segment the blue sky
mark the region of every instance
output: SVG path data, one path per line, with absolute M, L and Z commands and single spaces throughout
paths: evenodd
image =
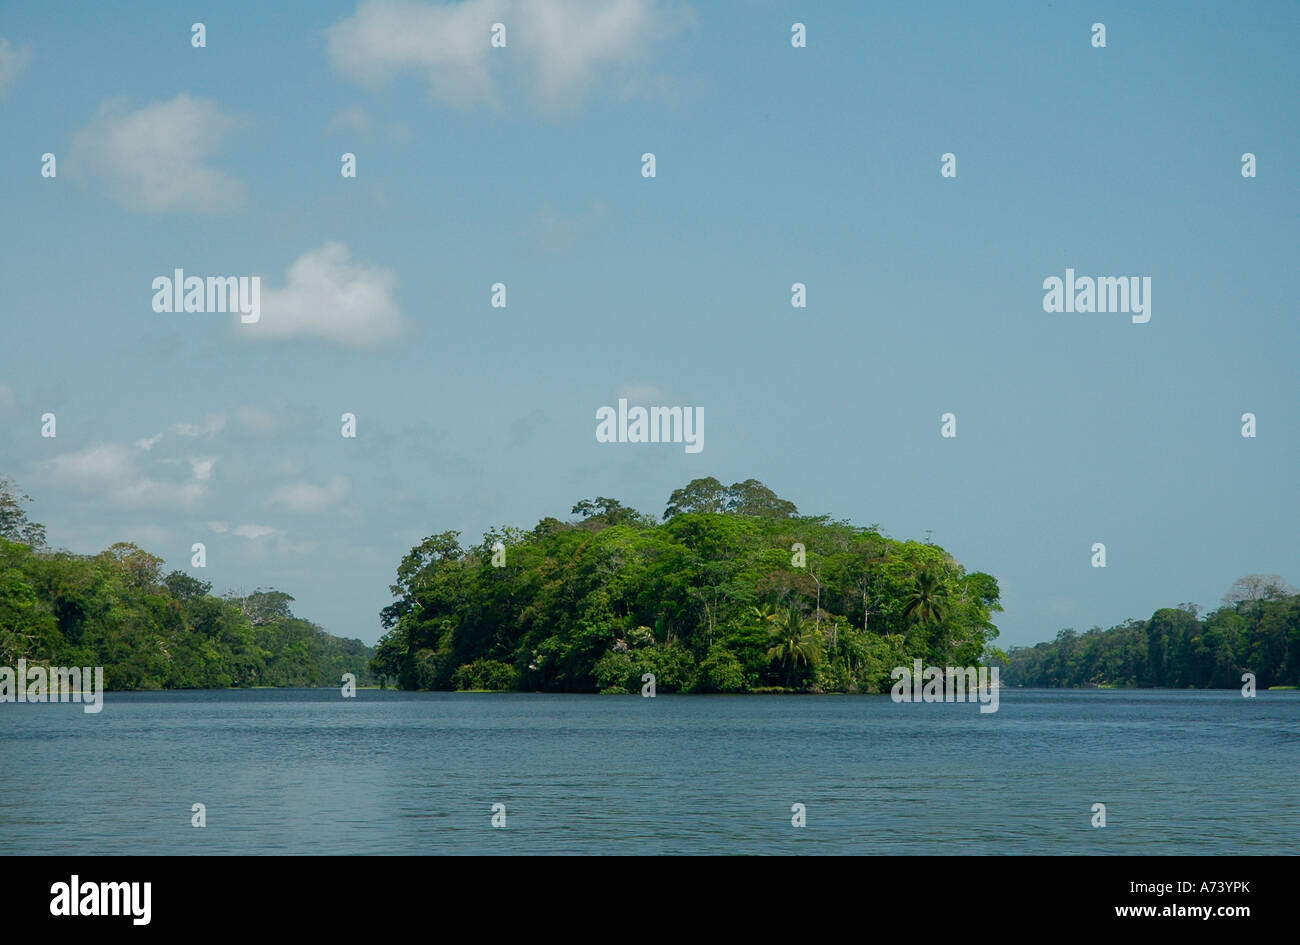
M 670 492 L 693 478 L 760 479 L 801 508 L 940 543 L 970 569 L 994 573 L 1003 586 L 1002 645 L 1027 644 L 1191 600 L 1211 607 L 1237 576 L 1266 571 L 1300 583 L 1296 287 L 1298 29 L 1296 4 L 953 4 L 566 2 L 221 4 L 199 13 L 169 5 L 10 4 L 0 12 L 0 195 L 6 232 L 0 375 L 0 469 L 30 491 L 53 544 L 88 553 L 131 539 L 183 569 L 202 540 L 216 590 L 278 586 L 329 631 L 373 642 L 399 557 L 424 535 L 457 528 L 472 542 L 492 525 L 530 526 L 596 494 L 660 514 Z M 233 314 L 153 312 L 151 281 L 179 267 L 194 275 L 260 275 L 264 319 L 244 327 Z M 618 401 L 704 408 L 706 448 L 595 442 L 595 410 Z M 1042 281 L 1071 267 L 1081 275 L 1150 276 L 1153 317 L 1139 326 L 1123 313 L 1044 313 Z M 491 23 L 506 23 L 507 48 L 489 48 Z M 358 438 L 339 436 L 341 413 L 356 413 Z M 791 283 L 807 284 L 808 308 L 791 308 Z M 939 437 L 942 413 L 957 414 L 957 438 Z M 1090 567 L 1092 543 L 1107 544 L 1107 568 Z M 357 155 L 357 179 L 339 175 L 343 152 Z M 507 308 L 489 306 L 494 282 L 507 284 Z M 808 47 L 791 48 L 793 22 L 806 23 Z M 957 155 L 957 178 L 939 176 L 944 152 Z M 1245 411 L 1257 414 L 1258 437 L 1240 436 Z M 44 412 L 57 415 L 57 438 L 40 437 Z M 1258 177 L 1242 178 L 1242 153 L 1256 154 Z M 1106 23 L 1107 47 L 1090 45 L 1092 23 Z M 58 177 L 40 176 L 43 153 L 56 154 Z M 641 177 L 642 153 L 656 154 L 657 177 Z M 194 21 L 205 23 L 207 47 L 190 46 Z

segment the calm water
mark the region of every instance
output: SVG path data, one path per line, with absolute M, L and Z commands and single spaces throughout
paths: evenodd
M 0 848 L 9 853 L 315 854 L 360 853 L 921 853 L 1295 853 L 1300 851 L 1300 692 L 1260 693 L 1253 701 L 1233 692 L 1003 691 L 999 712 L 980 716 L 977 705 L 894 704 L 886 697 L 682 697 L 361 693 L 346 701 L 334 690 L 108 694 L 102 714 L 86 715 L 78 705 L 0 705 Z M 1094 802 L 1107 804 L 1107 828 L 1089 826 Z M 491 829 L 491 806 L 506 804 L 507 829 Z M 207 805 L 207 828 L 189 826 L 194 802 Z M 791 804 L 807 805 L 807 828 L 791 827 Z

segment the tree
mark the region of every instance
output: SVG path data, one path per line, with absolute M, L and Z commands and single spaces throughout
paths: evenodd
M 789 518 L 797 515 L 797 509 L 794 503 L 780 498 L 760 481 L 751 478 L 741 483 L 736 483 L 729 487 L 726 494 L 726 511 L 732 514 L 768 518 Z
M 767 652 L 768 658 L 781 661 L 787 667 L 786 678 L 787 687 L 793 687 L 793 675 L 800 662 L 808 666 L 821 657 L 821 641 L 813 627 L 793 608 L 787 608 L 772 632 L 772 643 Z
M 212 586 L 211 582 L 203 582 L 179 570 L 173 570 L 163 580 L 163 585 L 172 596 L 181 600 L 205 597 L 211 590 Z
M 940 576 L 932 570 L 927 569 L 920 572 L 917 576 L 913 587 L 904 600 L 903 615 L 911 624 L 936 625 L 942 622 L 948 614 L 949 595 L 948 588 Z
M 253 626 L 260 626 L 274 621 L 293 617 L 289 605 L 295 599 L 286 593 L 271 588 L 263 589 L 259 588 L 244 598 L 233 598 Z
M 790 518 L 798 514 L 795 504 L 780 498 L 759 480 L 752 478 L 726 487 L 713 476 L 694 480 L 672 493 L 663 517 L 666 521 L 677 515 L 693 513 L 720 514 L 724 513 L 757 518 Z
M 129 586 L 142 590 L 150 590 L 159 585 L 163 559 L 149 553 L 130 542 L 117 542 L 102 554 L 115 562 L 121 569 Z
M 45 548 L 46 532 L 44 525 L 29 521 L 21 503 L 32 501 L 30 497 L 20 491 L 17 485 L 7 478 L 0 478 L 0 538 L 40 549 Z
M 446 562 L 459 560 L 463 552 L 458 542 L 460 531 L 447 531 L 426 538 L 403 557 L 397 569 L 396 583 L 390 586 L 391 593 L 396 597 L 404 597 L 408 605 L 414 602 L 412 597 L 414 590 L 427 580 L 431 570 Z M 389 628 L 403 611 L 384 617 L 384 626 Z
M 727 490 L 720 481 L 713 477 L 706 477 L 693 480 L 684 487 L 674 491 L 671 495 L 663 516 L 665 522 L 675 516 L 688 513 L 708 513 L 719 514 L 727 510 L 728 499 Z
M 603 524 L 609 526 L 626 524 L 631 525 L 646 524 L 645 516 L 615 499 L 598 497 L 593 500 L 581 500 L 571 510 L 572 514 L 580 515 L 584 521 Z
M 1280 599 L 1295 595 L 1300 592 L 1278 575 L 1251 574 L 1238 579 L 1223 596 L 1223 603 L 1230 605 Z

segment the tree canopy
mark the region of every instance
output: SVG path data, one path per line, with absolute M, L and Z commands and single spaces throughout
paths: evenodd
M 717 478 L 707 477 L 694 480 L 672 494 L 664 514 L 665 521 L 679 514 L 694 513 L 728 513 L 750 517 L 789 518 L 798 514 L 795 504 L 780 498 L 760 481 L 752 479 L 726 487 Z
M 639 692 L 643 673 L 654 673 L 658 691 L 737 692 L 776 688 L 810 691 L 879 691 L 888 687 L 890 670 L 917 657 L 942 664 L 973 665 L 982 659 L 997 631 L 990 618 L 1000 609 L 996 578 L 980 572 L 969 573 L 938 545 L 890 539 L 874 529 L 798 514 L 796 507 L 753 478 L 728 487 L 705 477 L 671 493 L 662 524 L 606 496 L 578 502 L 570 522 L 545 517 L 533 530 L 494 528 L 478 544 L 462 545 L 460 532 L 432 534 L 402 558 L 392 590 L 395 600 L 380 613 L 386 633 L 377 646 L 374 670 L 405 688 Z M 493 547 L 505 546 L 504 567 L 493 567 Z
M 107 689 L 216 688 L 235 686 L 336 686 L 345 672 L 353 672 L 361 683 L 368 682 L 372 650 L 358 641 L 333 637 L 315 624 L 293 615 L 288 606 L 293 597 L 273 589 L 260 589 L 248 595 L 211 596 L 211 584 L 179 570 L 162 575 L 162 559 L 130 543 L 118 543 L 94 556 L 44 549 L 44 527 L 28 521 L 15 486 L 3 479 L 0 483 L 0 665 L 15 666 L 18 659 L 51 666 L 103 666 Z
M 1193 605 L 1158 609 L 1149 620 L 1131 620 L 1105 631 L 1097 627 L 1081 634 L 1072 629 L 1061 630 L 1053 641 L 1012 649 L 1007 655 L 1006 684 L 1036 687 L 1098 687 L 1239 688 L 1244 672 L 1254 673 L 1259 688 L 1300 685 L 1300 596 L 1279 577 L 1252 575 L 1234 582 L 1221 608 L 1199 619 Z

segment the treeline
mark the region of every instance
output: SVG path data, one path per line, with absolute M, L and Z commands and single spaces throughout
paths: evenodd
M 161 559 L 129 543 L 119 543 L 96 555 L 86 556 L 45 549 L 45 528 L 28 520 L 20 503 L 25 499 L 6 480 L 0 480 L 0 665 L 15 667 L 18 659 L 54 666 L 103 666 L 105 687 L 112 690 L 286 686 L 337 686 L 346 671 L 355 674 L 360 685 L 373 681 L 369 666 L 374 652 L 358 640 L 336 638 L 290 611 L 291 596 L 280 591 L 260 589 L 246 596 L 211 596 L 211 585 L 177 570 L 163 576 Z
M 391 589 L 396 601 L 380 613 L 386 633 L 377 646 L 373 669 L 407 689 L 639 692 L 644 674 L 653 673 L 658 692 L 740 692 L 773 689 L 825 692 L 876 692 L 888 688 L 890 670 L 918 656 L 929 664 L 974 665 L 985 658 L 997 633 L 990 616 L 1000 610 L 998 584 L 990 574 L 967 571 L 938 545 L 890 539 L 876 529 L 805 515 L 755 479 L 726 487 L 715 478 L 698 479 L 671 494 L 662 522 L 603 496 L 577 503 L 568 522 L 546 517 L 530 531 L 509 527 L 490 530 L 477 545 L 462 546 L 459 531 L 429 536 L 403 558 Z
M 1002 679 L 1009 685 L 1032 687 L 1097 687 L 1240 688 L 1244 672 L 1255 673 L 1257 688 L 1300 685 L 1300 595 L 1278 576 L 1251 575 L 1237 581 L 1224 599 L 1223 606 L 1201 618 L 1193 604 L 1157 610 L 1149 620 L 1131 620 L 1105 631 L 1097 627 L 1081 634 L 1072 629 L 1061 630 L 1054 641 L 1009 651 Z

